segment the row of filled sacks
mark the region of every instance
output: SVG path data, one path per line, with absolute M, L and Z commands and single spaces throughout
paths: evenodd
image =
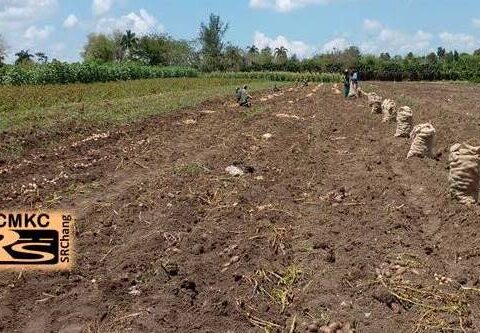
M 390 99 L 381 100 L 383 99 L 375 93 L 367 94 L 372 113 L 377 114 L 382 114 L 382 122 L 397 122 L 395 137 L 409 137 L 412 141 L 407 157 L 433 158 L 436 133 L 434 126 L 430 123 L 426 123 L 413 126 L 414 122 L 412 109 L 406 106 L 397 109 L 396 103 Z M 480 176 L 480 147 L 476 147 L 465 143 L 460 144 L 456 143 L 450 148 L 449 165 L 449 193 L 451 197 L 465 204 L 471 204 L 479 201 Z
M 413 129 L 413 113 L 410 107 L 404 106 L 398 109 L 396 104 L 393 100 L 389 99 L 382 100 L 380 96 L 373 92 L 366 94 L 368 98 L 368 102 L 371 109 L 372 114 L 382 114 L 382 122 L 396 122 L 397 126 L 395 134 L 396 137 L 410 137 Z

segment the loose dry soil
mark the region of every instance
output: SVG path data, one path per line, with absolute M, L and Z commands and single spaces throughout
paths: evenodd
M 453 202 L 447 197 L 448 149 L 454 142 L 480 143 L 480 86 L 439 83 L 372 83 L 364 89 L 412 107 L 416 124 L 431 121 L 437 130 L 436 160 L 406 159 L 410 140 L 394 137 L 395 124 L 382 124 L 380 115 L 371 115 L 366 99 L 346 100 L 333 93 L 330 86 L 284 89 L 284 94 L 266 99 L 269 92 L 255 93 L 254 109 L 239 109 L 226 100 L 213 100 L 198 107 L 97 133 L 87 129 L 62 129 L 53 135 L 25 138 L 28 148 L 21 157 L 0 161 L 0 207 L 11 210 L 17 208 L 65 209 L 76 213 L 76 266 L 70 273 L 6 272 L 0 273 L 0 329 L 4 332 L 245 332 L 315 332 L 316 327 L 335 321 L 355 327 L 357 332 L 398 332 L 456 330 L 480 332 L 480 206 L 466 207 Z M 224 169 L 233 164 L 247 172 L 241 177 L 230 177 Z M 13 139 L 4 134 L 3 142 Z

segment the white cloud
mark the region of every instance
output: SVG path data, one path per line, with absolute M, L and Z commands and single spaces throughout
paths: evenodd
M 292 10 L 314 4 L 326 4 L 332 0 L 250 0 L 250 7 L 256 9 L 273 9 L 280 12 L 288 12 Z
M 409 52 L 420 53 L 427 53 L 432 49 L 431 44 L 434 36 L 430 33 L 420 30 L 417 31 L 413 34 L 399 30 L 391 29 L 381 22 L 374 20 L 366 19 L 363 23 L 363 28 L 368 34 L 367 38 L 361 42 L 359 46 L 362 52 L 367 53 L 376 53 L 387 52 L 395 54 L 404 54 Z
M 70 14 L 65 20 L 63 24 L 64 27 L 70 29 L 76 27 L 79 22 L 78 18 L 73 14 Z
M 459 49 L 463 51 L 472 51 L 479 45 L 479 41 L 473 36 L 462 33 L 458 33 L 442 32 L 439 36 L 442 46 L 448 49 Z
M 159 31 L 163 31 L 163 26 L 159 24 L 156 18 L 151 15 L 144 9 L 140 9 L 139 14 L 132 12 L 118 18 L 102 18 L 98 21 L 97 26 L 97 32 L 110 33 L 117 30 L 121 31 L 130 30 L 138 34 L 145 34 L 149 32 Z
M 337 50 L 342 51 L 346 49 L 350 46 L 352 45 L 348 40 L 342 37 L 332 39 L 323 45 L 321 51 L 324 53 L 330 53 Z
M 29 21 L 33 20 L 46 13 L 53 10 L 58 4 L 57 0 L 0 0 L 0 22 L 12 22 L 19 23 L 19 21 Z
M 112 6 L 113 6 L 114 0 L 93 0 L 92 7 L 93 13 L 98 16 L 103 15 L 109 12 Z
M 280 35 L 275 38 L 271 38 L 267 36 L 264 33 L 256 31 L 254 35 L 254 39 L 253 44 L 260 49 L 267 47 L 274 49 L 282 46 L 287 48 L 289 56 L 295 54 L 300 58 L 304 58 L 313 55 L 314 48 L 306 43 L 302 41 L 290 41 L 285 37 Z
M 410 48 L 415 51 L 423 51 L 425 52 L 431 49 L 431 42 L 434 36 L 430 33 L 422 30 L 418 30 L 414 35 L 409 44 L 405 45 L 406 48 L 403 49 L 404 52 L 410 51 L 407 49 Z
M 58 0 L 0 0 L 0 31 L 9 46 L 9 50 L 7 58 L 10 62 L 14 57 L 14 53 L 21 49 L 35 48 L 45 39 L 50 35 L 53 30 L 51 26 L 44 26 L 40 22 L 46 18 L 55 14 L 58 4 Z
M 53 27 L 49 26 L 46 26 L 42 28 L 38 28 L 35 26 L 31 26 L 24 32 L 23 37 L 26 39 L 30 41 L 44 40 L 48 38 L 53 31 Z
M 417 31 L 414 35 L 410 35 L 401 31 L 384 28 L 379 34 L 377 39 L 379 43 L 379 48 L 387 51 L 391 51 L 395 53 L 418 52 L 426 52 L 430 47 L 430 43 L 434 35 L 428 33 L 421 30 Z
M 376 20 L 369 19 L 365 19 L 363 23 L 363 28 L 368 31 L 375 31 L 379 30 L 383 28 L 383 24 L 380 22 Z
M 476 18 L 477 19 L 472 19 L 472 23 L 474 27 L 480 28 L 480 19 Z

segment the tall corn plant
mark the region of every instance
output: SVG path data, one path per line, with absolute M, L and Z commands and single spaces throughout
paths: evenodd
M 132 80 L 138 79 L 159 78 L 192 77 L 197 77 L 198 73 L 195 69 L 178 67 L 160 67 L 140 65 L 135 63 L 113 64 L 77 63 L 70 64 L 59 62 L 54 62 L 44 65 L 35 65 L 27 67 L 21 66 L 3 66 L 0 72 L 0 84 L 7 85 L 30 85 L 53 84 L 85 83 Z
M 283 72 L 211 72 L 213 73 L 204 74 L 205 77 L 210 78 L 230 78 L 250 80 L 255 80 L 260 79 L 274 81 L 278 81 L 293 82 L 305 80 L 312 82 L 322 82 L 327 83 L 342 82 L 342 77 L 340 74 L 324 73 L 307 72 L 303 73 Z

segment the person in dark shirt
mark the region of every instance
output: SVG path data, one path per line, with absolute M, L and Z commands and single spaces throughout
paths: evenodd
M 346 99 L 349 96 L 350 90 L 351 79 L 350 72 L 347 68 L 344 72 L 344 95 Z

